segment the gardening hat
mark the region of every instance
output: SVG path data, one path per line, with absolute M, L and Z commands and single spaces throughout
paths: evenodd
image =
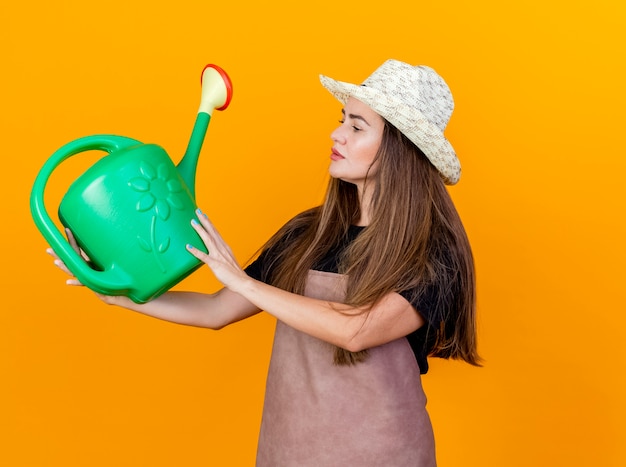
M 454 108 L 454 103 L 450 89 L 444 80 L 432 68 L 425 66 L 414 66 L 395 60 L 387 60 L 360 85 L 338 81 L 320 74 L 321 84 L 344 105 L 350 96 L 366 104 L 399 130 L 422 151 L 440 173 L 445 183 L 451 185 L 459 180 L 461 172 L 460 163 L 453 148 L 443 134 Z

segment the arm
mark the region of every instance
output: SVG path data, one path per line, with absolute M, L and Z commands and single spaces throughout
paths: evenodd
M 168 292 L 147 303 L 138 304 L 124 296 L 111 296 L 96 294 L 104 303 L 119 306 L 160 319 L 180 324 L 214 329 L 218 329 L 256 314 L 261 310 L 243 297 L 225 288 L 213 294 L 204 294 L 192 292 Z M 69 285 L 82 286 L 51 248 L 46 251 L 55 258 L 54 264 L 66 273 L 72 277 L 65 282 Z M 82 254 L 71 232 L 67 231 L 69 242 L 78 253 Z
M 215 275 L 225 287 L 294 328 L 335 345 L 351 351 L 358 351 L 388 342 L 409 334 L 424 324 L 424 320 L 406 300 L 398 294 L 390 293 L 368 310 L 355 308 L 343 304 L 314 299 L 291 293 L 252 279 L 240 268 L 231 251 L 209 220 L 199 212 L 200 223 L 193 220 L 192 224 L 202 239 L 210 253 L 206 254 L 190 245 L 189 251 L 210 267 Z
M 379 302 L 369 309 L 359 309 L 343 304 L 314 299 L 284 291 L 247 277 L 236 283 L 237 292 L 259 307 L 290 326 L 303 332 L 348 350 L 355 352 L 386 343 L 405 336 L 422 326 L 425 322 L 408 301 L 397 293 L 389 293 Z
M 170 291 L 149 302 L 142 304 L 138 304 L 124 296 L 110 296 L 98 295 L 106 303 L 119 306 L 156 318 L 180 324 L 218 330 L 228 325 L 244 319 L 257 313 L 261 310 L 244 298 L 228 289 L 224 288 L 213 294 L 208 294 L 189 292 Z

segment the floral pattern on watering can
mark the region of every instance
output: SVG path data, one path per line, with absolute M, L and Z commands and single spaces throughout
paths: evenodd
M 130 180 L 128 184 L 133 191 L 141 193 L 135 205 L 138 212 L 146 212 L 152 210 L 152 217 L 150 225 L 150 231 L 146 237 L 137 236 L 140 247 L 146 252 L 153 253 L 155 259 L 162 272 L 166 272 L 164 265 L 159 259 L 159 255 L 167 251 L 171 243 L 169 235 L 159 238 L 157 230 L 157 220 L 167 221 L 170 216 L 171 209 L 184 210 L 183 188 L 177 177 L 176 173 L 169 164 L 163 163 L 154 168 L 150 163 L 142 160 L 139 170 L 141 175 Z

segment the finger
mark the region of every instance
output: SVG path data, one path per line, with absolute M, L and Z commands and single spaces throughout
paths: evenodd
M 67 267 L 63 261 L 59 259 L 55 259 L 54 261 L 54 265 L 60 269 L 65 273 L 70 276 L 74 277 L 74 275 Z
M 194 256 L 201 261 L 206 263 L 209 259 L 209 254 L 206 253 L 201 250 L 190 244 L 186 244 L 186 249 Z
M 193 219 L 191 221 L 192 226 L 203 242 L 207 250 L 212 252 L 213 254 L 217 254 L 219 248 L 223 241 L 215 228 L 208 218 L 199 210 L 197 210 L 197 214 L 200 221 Z
M 198 208 L 196 211 L 197 218 L 202 226 L 208 233 L 216 238 L 221 239 L 221 237 L 214 225 L 211 221 L 206 214 L 204 214 L 202 210 Z
M 52 248 L 47 248 L 45 252 L 54 258 L 53 264 L 65 272 L 69 274 L 69 271 L 63 262 Z
M 66 235 L 69 243 L 76 252 L 79 253 L 80 249 L 76 240 L 72 232 L 69 228 L 65 228 Z
M 78 254 L 88 263 L 92 262 L 91 261 L 89 257 L 80 247 L 72 231 L 68 228 L 66 228 L 65 231 L 70 245 L 74 250 L 77 254 Z
M 59 259 L 59 258 L 55 251 L 51 248 L 47 248 L 45 252 L 54 258 L 57 259 Z
M 200 221 L 208 221 L 208 216 L 199 208 L 197 208 L 196 211 L 195 210 L 197 216 Z
M 229 245 L 223 239 L 214 225 L 200 209 L 196 209 L 196 213 L 200 222 L 194 219 L 191 222 L 193 227 L 201 238 L 211 256 L 196 249 L 190 251 L 198 258 L 209 265 L 222 262 L 229 264 L 238 264 Z
M 209 234 L 202 224 L 195 219 L 192 219 L 191 222 L 192 227 L 196 232 L 207 248 L 208 249 L 209 249 L 209 245 L 211 241 Z
M 203 252 L 192 246 L 193 250 L 189 250 L 198 258 L 208 264 L 210 253 L 212 261 L 223 261 L 228 262 L 233 256 L 232 252 L 229 246 L 226 244 L 217 231 L 207 219 L 208 229 L 193 218 L 191 224 L 201 238 L 209 254 Z
M 72 272 L 68 269 L 64 262 L 63 262 L 52 248 L 47 248 L 45 252 L 54 258 L 53 264 L 67 274 L 71 276 L 74 276 Z

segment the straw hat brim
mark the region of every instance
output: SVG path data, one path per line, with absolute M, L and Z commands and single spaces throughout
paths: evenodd
M 446 184 L 453 185 L 459 180 L 461 173 L 460 163 L 452 146 L 438 127 L 430 122 L 421 112 L 390 95 L 385 94 L 374 88 L 335 80 L 320 74 L 320 80 L 323 86 L 336 98 L 343 104 L 347 103 L 348 97 L 352 97 L 366 104 L 398 129 L 423 152 L 433 165 L 437 168 Z

